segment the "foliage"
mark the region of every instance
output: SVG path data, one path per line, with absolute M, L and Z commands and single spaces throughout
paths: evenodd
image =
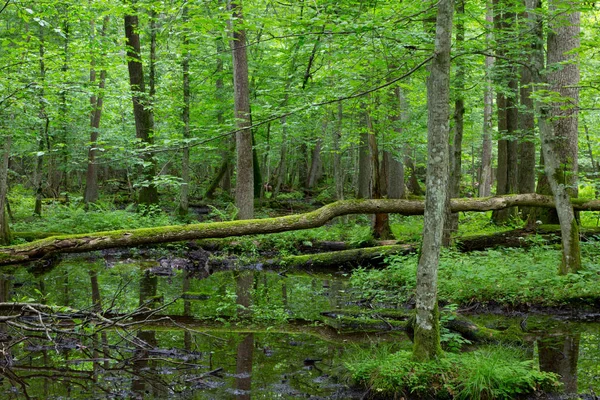
M 71 233 L 84 233 L 123 229 L 131 229 L 171 225 L 175 224 L 176 220 L 157 208 L 135 211 L 135 206 L 130 206 L 123 210 L 116 210 L 113 205 L 99 202 L 90 206 L 90 210 L 86 211 L 82 205 L 74 202 L 70 204 L 63 204 L 56 202 L 45 204 L 43 218 L 32 217 L 14 223 L 11 228 L 17 231 L 29 231 Z
M 523 352 L 519 349 L 507 347 L 483 347 L 471 352 L 458 354 L 447 353 L 443 358 L 423 363 L 413 361 L 411 351 L 389 352 L 387 347 L 381 347 L 376 351 L 362 349 L 351 353 L 346 359 L 346 366 L 352 379 L 369 387 L 375 393 L 390 396 L 401 396 L 416 395 L 420 397 L 452 398 L 461 399 L 510 399 L 540 390 L 557 390 L 559 387 L 557 374 L 540 371 L 534 368 L 531 360 L 526 360 Z
M 600 289 L 597 284 L 597 277 L 600 271 L 597 261 L 600 257 L 597 242 L 582 243 L 582 255 L 585 269 L 579 273 L 562 276 L 556 275 L 556 260 L 560 258 L 560 249 L 550 245 L 535 245 L 527 250 L 519 249 L 498 249 L 466 254 L 451 250 L 444 251 L 440 262 L 439 277 L 439 296 L 441 300 L 462 305 L 466 305 L 475 302 L 489 302 L 510 305 L 531 303 L 549 306 L 554 306 L 569 303 L 581 304 L 592 303 L 600 296 Z M 405 302 L 411 297 L 414 290 L 417 260 L 417 255 L 389 256 L 387 268 L 380 271 L 368 271 L 360 268 L 352 273 L 351 282 L 359 297 L 388 304 L 397 304 Z

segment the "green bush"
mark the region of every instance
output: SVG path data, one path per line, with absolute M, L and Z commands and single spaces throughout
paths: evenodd
M 554 391 L 559 389 L 558 377 L 555 373 L 542 372 L 535 368 L 531 360 L 525 360 L 521 349 L 506 347 L 484 347 L 469 353 L 456 354 L 448 353 L 443 358 L 428 362 L 417 362 L 413 360 L 411 351 L 401 351 L 390 353 L 385 346 L 374 352 L 361 349 L 348 356 L 345 365 L 353 380 L 370 387 L 373 392 L 389 396 L 400 396 L 414 395 L 422 397 L 448 398 L 482 400 L 501 399 L 511 399 L 517 396 L 534 392 L 539 390 Z

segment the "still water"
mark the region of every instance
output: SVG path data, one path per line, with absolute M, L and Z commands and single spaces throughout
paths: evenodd
M 92 312 L 101 308 L 112 321 L 124 321 L 97 331 L 84 322 L 87 314 L 72 315 L 70 309 L 63 309 L 64 321 L 54 319 L 52 325 L 43 313 L 28 313 L 17 322 L 0 323 L 0 398 L 99 399 L 177 398 L 182 399 L 290 399 L 301 398 L 324 399 L 361 399 L 365 390 L 350 388 L 344 378 L 344 355 L 359 346 L 369 346 L 384 340 L 401 349 L 411 346 L 402 332 L 364 332 L 340 333 L 323 323 L 322 313 L 343 308 L 353 303 L 352 292 L 341 273 L 320 274 L 264 271 L 259 268 L 243 271 L 224 271 L 211 273 L 178 267 L 174 260 L 142 261 L 124 257 L 68 258 L 44 275 L 34 275 L 24 269 L 18 269 L 0 279 L 0 302 L 24 302 L 66 306 Z M 600 391 L 600 344 L 597 324 L 554 321 L 547 331 L 528 334 L 532 355 L 541 367 L 562 374 L 566 389 L 573 392 Z M 141 307 L 151 310 L 132 318 L 120 319 Z

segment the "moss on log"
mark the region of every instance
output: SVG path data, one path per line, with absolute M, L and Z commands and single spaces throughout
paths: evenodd
M 381 246 L 365 248 L 353 249 L 330 252 L 305 255 L 292 256 L 288 256 L 276 261 L 271 262 L 272 265 L 279 265 L 287 267 L 303 269 L 308 268 L 325 268 L 334 266 L 337 267 L 346 265 L 355 266 L 365 263 L 378 265 L 383 263 L 384 258 L 389 255 L 398 254 L 404 254 L 417 251 L 417 246 L 409 245 L 390 245 L 386 246 Z
M 344 200 L 333 203 L 308 213 L 273 218 L 196 224 L 127 230 L 122 230 L 84 234 L 56 236 L 25 244 L 0 248 L 0 265 L 18 264 L 37 260 L 60 253 L 79 253 L 117 247 L 125 247 L 201 239 L 273 233 L 319 227 L 338 216 L 356 214 L 394 213 L 406 215 L 416 215 L 423 214 L 424 204 L 422 200 L 380 199 Z M 454 199 L 450 202 L 452 212 L 471 211 L 480 212 L 518 206 L 554 208 L 553 197 L 534 194 L 519 194 L 484 198 Z M 576 210 L 600 210 L 600 200 L 578 200 L 573 205 Z

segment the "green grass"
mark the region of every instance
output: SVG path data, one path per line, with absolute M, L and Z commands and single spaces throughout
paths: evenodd
M 531 303 L 547 306 L 555 306 L 570 303 L 582 304 L 595 302 L 600 296 L 600 287 L 597 282 L 600 271 L 600 249 L 597 242 L 582 243 L 582 258 L 585 269 L 579 273 L 562 276 L 557 275 L 558 267 L 561 260 L 561 252 L 558 246 L 538 245 L 526 250 L 520 249 L 499 249 L 465 254 L 454 251 L 443 251 L 439 268 L 439 298 L 448 302 L 464 305 L 474 302 L 495 302 L 507 305 Z M 388 267 L 381 271 L 355 270 L 350 281 L 360 297 L 386 303 L 400 303 L 407 300 L 414 292 L 416 276 L 417 255 L 389 257 Z
M 352 380 L 371 388 L 371 392 L 395 398 L 401 396 L 414 395 L 425 398 L 485 399 L 511 399 L 517 396 L 541 390 L 553 391 L 560 388 L 557 374 L 539 371 L 527 357 L 521 349 L 509 347 L 482 347 L 472 352 L 457 354 L 448 353 L 441 359 L 423 363 L 412 361 L 412 352 L 408 350 L 393 352 L 386 345 L 369 349 L 356 349 L 347 355 L 345 365 Z

